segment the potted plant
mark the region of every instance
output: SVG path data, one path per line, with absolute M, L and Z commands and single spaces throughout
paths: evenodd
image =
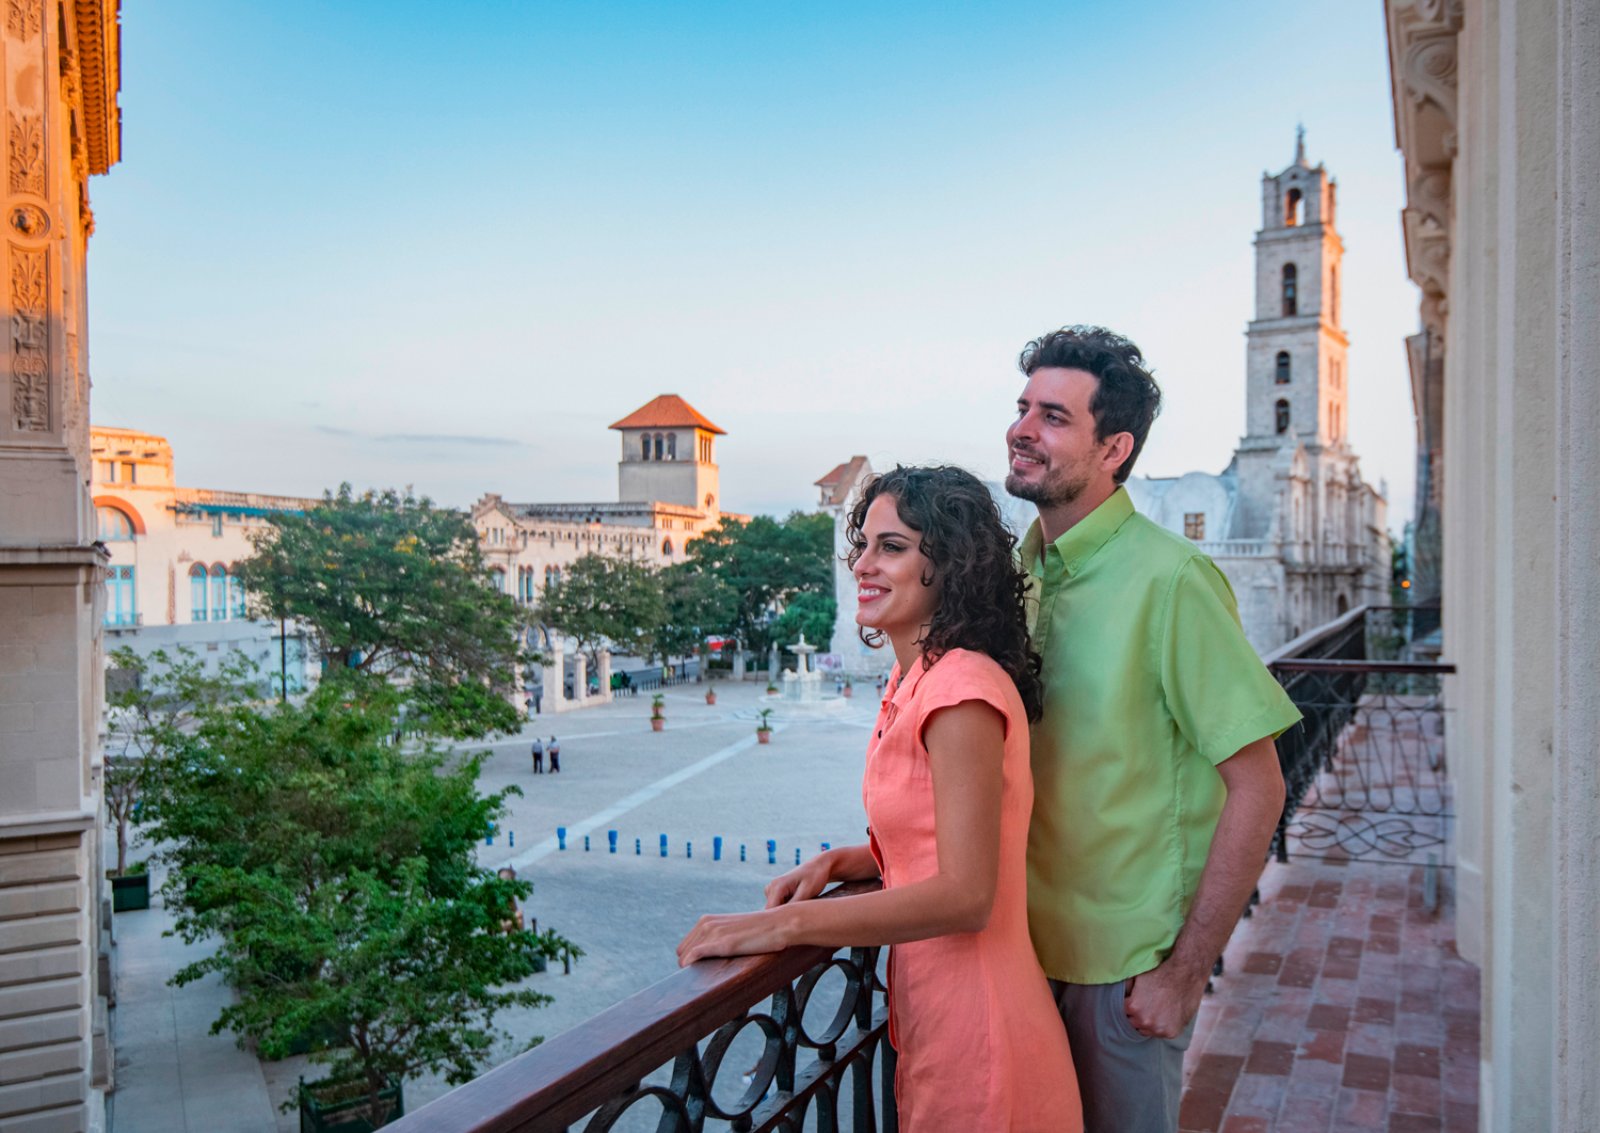
M 772 710 L 771 708 L 765 708 L 760 711 L 756 733 L 759 744 L 769 744 L 772 730 L 769 720 Z
M 779 689 L 776 683 L 769 679 L 765 690 L 767 695 L 776 695 L 779 693 Z
M 656 732 L 663 731 L 665 721 L 664 710 L 664 696 L 659 693 L 653 695 L 651 704 L 652 712 L 650 719 L 652 730 Z
M 114 912 L 132 911 L 148 909 L 150 904 L 150 878 L 146 862 L 142 860 L 122 865 L 119 869 L 105 871 L 111 882 Z
M 394 1081 L 376 1093 L 378 1116 L 374 1112 L 374 1103 L 366 1085 L 359 1079 L 339 1081 L 325 1080 L 308 1085 L 301 1076 L 297 1092 L 301 1133 L 370 1133 L 404 1114 L 403 1088 L 401 1083 Z
M 852 698 L 852 682 L 850 677 L 846 675 L 843 680 L 842 696 L 848 698 Z
M 705 701 L 708 706 L 715 706 L 717 697 L 715 688 L 708 687 L 705 693 Z

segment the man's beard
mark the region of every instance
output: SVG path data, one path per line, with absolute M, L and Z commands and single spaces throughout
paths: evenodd
M 1006 478 L 1004 485 L 1008 494 L 1041 507 L 1053 507 L 1069 504 L 1075 500 L 1088 488 L 1090 481 L 1087 476 L 1075 478 L 1068 475 L 1046 476 L 1036 482 L 1023 479 L 1011 472 Z

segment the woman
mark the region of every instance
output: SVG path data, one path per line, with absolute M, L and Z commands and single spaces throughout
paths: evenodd
M 1012 560 L 1013 543 L 986 488 L 964 470 L 903 467 L 870 481 L 849 516 L 850 563 L 857 585 L 862 638 L 874 647 L 887 639 L 897 657 L 868 749 L 863 794 L 869 822 L 869 843 L 831 850 L 768 884 L 764 912 L 703 917 L 677 949 L 680 961 L 774 951 L 795 945 L 892 945 L 888 967 L 890 1037 L 898 1054 L 896 1089 L 901 1128 L 909 1133 L 953 1130 L 1072 1133 L 1083 1128 L 1078 1093 L 1065 1033 L 1027 932 L 1025 849 L 1032 798 L 1027 723 L 1040 712 L 1039 660 L 1028 646 L 1024 613 L 1025 579 Z M 811 902 L 830 882 L 883 877 L 881 893 Z

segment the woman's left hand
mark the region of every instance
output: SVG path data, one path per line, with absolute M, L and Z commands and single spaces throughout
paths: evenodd
M 702 916 L 678 946 L 677 951 L 680 966 L 687 966 L 701 959 L 715 957 L 727 957 L 780 951 L 789 946 L 783 932 L 783 924 L 788 908 L 779 908 L 754 913 L 710 915 Z

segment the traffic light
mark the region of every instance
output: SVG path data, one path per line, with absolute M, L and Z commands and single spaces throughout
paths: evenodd
M 1401 544 L 1395 547 L 1392 553 L 1392 586 L 1401 590 L 1409 590 L 1411 586 L 1408 552 L 1405 545 Z

